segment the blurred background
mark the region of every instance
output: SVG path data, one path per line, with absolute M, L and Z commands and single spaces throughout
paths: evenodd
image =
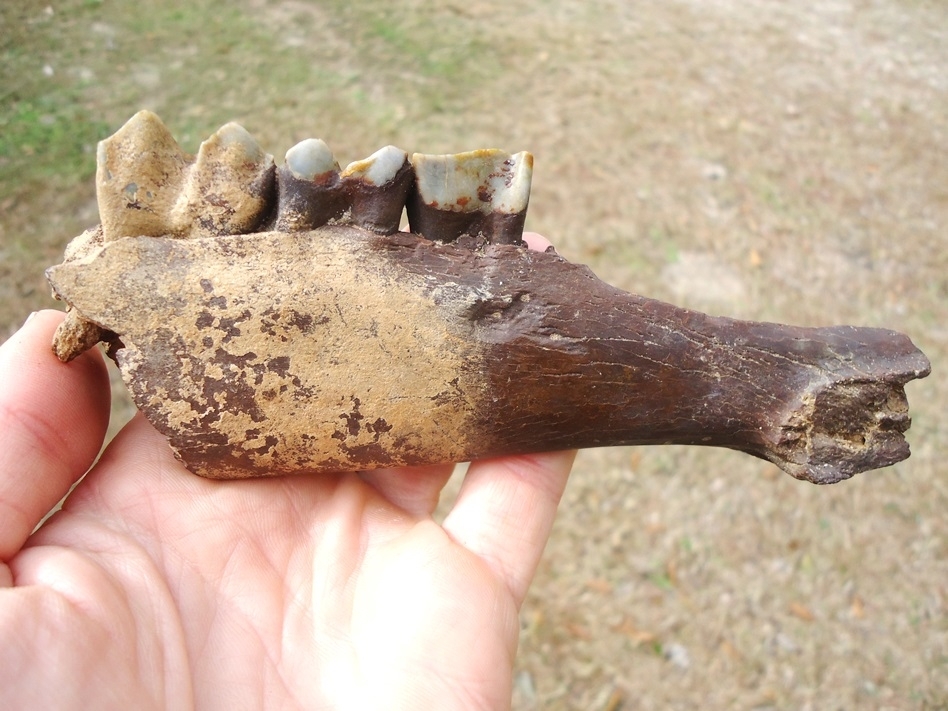
M 770 465 L 733 452 L 674 447 L 597 450 L 581 453 L 535 584 L 523 609 L 514 691 L 515 709 L 948 709 L 948 428 L 945 423 L 948 316 L 948 6 L 939 0 L 668 0 L 634 1 L 368 0 L 265 0 L 140 2 L 4 0 L 0 5 L 0 336 L 7 337 L 35 309 L 53 306 L 43 275 L 70 238 L 98 221 L 93 185 L 95 145 L 142 107 L 158 112 L 185 149 L 195 153 L 201 140 L 227 121 L 241 122 L 278 161 L 289 147 L 308 136 L 325 139 L 343 165 L 391 143 L 410 151 L 437 153 L 488 147 L 533 151 L 537 163 L 527 228 L 548 235 L 567 259 L 587 263 L 605 280 L 623 289 L 719 315 L 806 325 L 856 324 L 907 331 L 933 362 L 933 376 L 907 387 L 913 413 L 911 460 L 828 488 L 797 482 Z M 131 414 L 117 382 L 113 430 Z

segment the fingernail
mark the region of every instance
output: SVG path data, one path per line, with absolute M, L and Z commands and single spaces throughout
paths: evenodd
M 26 319 L 21 327 L 22 328 L 26 326 L 37 314 L 38 313 L 37 311 L 33 311 Z

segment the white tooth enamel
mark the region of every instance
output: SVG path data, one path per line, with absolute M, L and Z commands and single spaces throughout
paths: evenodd
M 525 151 L 510 156 L 510 164 L 505 163 L 503 170 L 497 175 L 491 178 L 491 183 L 495 190 L 494 209 L 505 213 L 514 214 L 527 210 L 532 179 L 533 165 L 533 155 Z
M 296 178 L 303 180 L 311 180 L 317 176 L 339 168 L 330 149 L 325 142 L 319 139 L 307 139 L 300 142 L 288 150 L 285 156 L 285 162 L 287 167 Z
M 242 234 L 254 228 L 266 207 L 265 187 L 272 178 L 273 157 L 263 152 L 253 137 L 237 123 L 227 123 L 202 143 L 195 161 L 190 170 L 185 188 L 181 191 L 172 213 L 176 233 L 181 236 L 198 237 L 227 234 Z
M 439 155 L 413 154 L 411 161 L 415 169 L 418 190 L 423 201 L 441 210 L 463 212 L 480 211 L 486 213 L 496 211 L 511 214 L 520 213 L 527 208 L 532 177 L 533 157 L 529 152 L 522 152 L 512 155 L 496 149 L 485 149 L 452 155 Z
M 342 173 L 343 178 L 351 177 L 360 178 L 367 183 L 378 186 L 384 185 L 393 179 L 404 164 L 407 158 L 406 152 L 394 146 L 389 145 L 377 151 L 365 159 L 350 163 Z
M 209 140 L 217 140 L 223 148 L 238 147 L 243 151 L 246 160 L 255 163 L 263 161 L 266 155 L 258 143 L 244 127 L 234 122 L 230 122 L 221 127 Z
M 180 148 L 169 131 L 156 115 L 148 111 L 140 111 L 114 134 L 99 143 L 96 154 L 97 160 L 96 189 L 104 240 L 109 241 L 128 236 L 159 236 L 174 232 L 170 212 L 177 198 L 189 164 L 189 158 Z

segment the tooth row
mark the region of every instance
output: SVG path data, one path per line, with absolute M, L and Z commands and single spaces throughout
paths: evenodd
M 512 155 L 493 149 L 450 155 L 409 154 L 391 145 L 341 170 L 328 146 L 319 139 L 306 139 L 287 151 L 284 165 L 276 167 L 272 156 L 265 153 L 247 131 L 233 122 L 224 126 L 202 143 L 195 158 L 184 153 L 159 118 L 144 110 L 128 121 L 117 133 L 98 144 L 96 190 L 105 242 L 127 236 L 171 236 L 185 238 L 248 233 L 265 230 L 306 231 L 327 224 L 353 224 L 380 234 L 392 234 L 399 229 L 403 208 L 407 207 L 411 231 L 430 239 L 449 243 L 466 234 L 482 242 L 521 243 L 532 174 L 532 156 L 525 152 Z

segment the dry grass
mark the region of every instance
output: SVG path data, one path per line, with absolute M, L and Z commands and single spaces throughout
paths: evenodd
M 828 489 L 795 482 L 768 466 L 734 453 L 678 448 L 614 449 L 582 454 L 540 572 L 522 615 L 523 632 L 514 697 L 516 709 L 948 708 L 948 492 L 943 463 L 948 447 L 944 416 L 948 307 L 948 10 L 938 1 L 858 0 L 812 3 L 677 0 L 643 3 L 555 0 L 526 7 L 494 0 L 411 2 L 245 0 L 235 3 L 183 2 L 146 6 L 73 1 L 57 4 L 51 14 L 30 2 L 7 2 L 0 9 L 4 78 L 0 125 L 0 321 L 6 333 L 46 300 L 41 268 L 55 261 L 67 239 L 94 220 L 91 146 L 140 107 L 155 109 L 189 148 L 226 120 L 240 120 L 277 156 L 299 138 L 324 137 L 345 163 L 391 142 L 413 151 L 455 151 L 490 145 L 534 151 L 537 166 L 528 227 L 549 235 L 567 258 L 588 263 L 606 280 L 629 290 L 717 313 L 803 324 L 853 323 L 908 331 L 933 361 L 934 376 L 908 389 L 914 412 L 912 460 Z

